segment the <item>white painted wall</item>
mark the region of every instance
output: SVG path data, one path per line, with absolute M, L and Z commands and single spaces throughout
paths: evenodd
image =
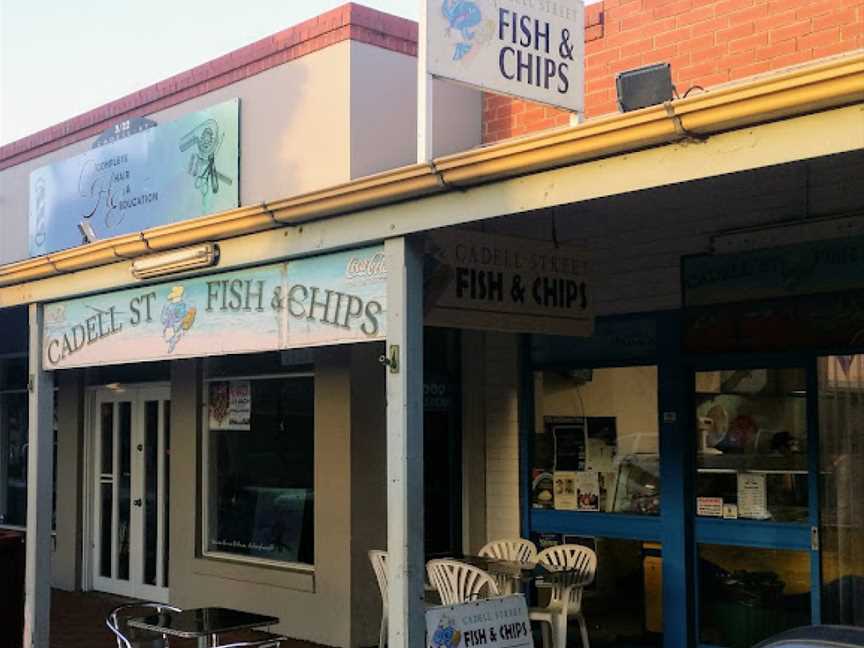
M 417 58 L 357 42 L 351 42 L 351 175 L 355 178 L 414 163 L 416 159 L 417 96 Z M 436 156 L 449 154 L 479 146 L 482 142 L 482 93 L 461 85 L 435 80 L 434 89 L 435 123 L 434 134 L 434 150 Z

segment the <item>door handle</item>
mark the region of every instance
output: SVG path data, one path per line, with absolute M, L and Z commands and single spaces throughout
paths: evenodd
M 133 500 L 133 505 L 137 507 L 142 507 L 143 503 L 142 499 L 140 498 Z
M 819 551 L 820 547 L 820 537 L 819 528 L 816 526 L 811 526 L 811 550 L 815 552 Z

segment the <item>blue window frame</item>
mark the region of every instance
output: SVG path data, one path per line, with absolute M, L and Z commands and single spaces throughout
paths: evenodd
M 520 409 L 521 524 L 524 537 L 543 533 L 658 541 L 662 546 L 664 628 L 663 645 L 669 647 L 699 645 L 700 547 L 751 547 L 754 552 L 795 553 L 809 558 L 809 603 L 811 623 L 822 620 L 821 599 L 822 578 L 818 539 L 820 524 L 819 430 L 817 357 L 832 354 L 849 354 L 852 350 L 831 348 L 770 354 L 734 353 L 687 355 L 682 351 L 682 312 L 664 312 L 645 315 L 598 319 L 594 339 L 577 339 L 524 336 Z M 606 513 L 578 513 L 532 508 L 532 451 L 531 434 L 535 420 L 533 371 L 540 369 L 559 369 L 615 367 L 654 364 L 658 367 L 658 403 L 660 438 L 661 514 L 657 517 Z M 807 517 L 797 522 L 716 519 L 697 516 L 695 491 L 698 453 L 695 384 L 696 372 L 715 369 L 768 368 L 793 368 L 803 369 L 806 377 L 806 423 Z

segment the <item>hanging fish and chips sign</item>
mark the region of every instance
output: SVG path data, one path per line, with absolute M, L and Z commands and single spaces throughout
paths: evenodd
M 425 0 L 427 52 L 427 72 L 431 75 L 479 87 L 483 89 L 556 106 L 581 114 L 584 109 L 584 8 L 582 0 L 565 0 L 526 2 L 522 0 Z

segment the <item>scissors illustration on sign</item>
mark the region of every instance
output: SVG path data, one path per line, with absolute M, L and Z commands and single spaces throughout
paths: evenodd
M 233 180 L 216 169 L 215 158 L 225 138 L 225 134 L 221 132 L 217 121 L 213 119 L 207 119 L 181 138 L 179 145 L 180 152 L 184 152 L 193 149 L 189 162 L 188 171 L 195 179 L 195 186 L 204 197 L 210 191 L 215 194 L 219 191 L 220 181 L 228 185 L 232 184 Z

